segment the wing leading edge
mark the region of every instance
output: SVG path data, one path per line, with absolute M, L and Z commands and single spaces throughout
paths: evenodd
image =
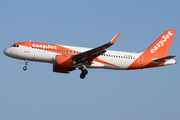
M 89 50 L 73 56 L 74 60 L 75 59 L 77 63 L 79 63 L 86 62 L 84 63 L 88 62 L 92 62 L 94 58 L 95 58 L 105 53 L 107 48 L 108 48 L 113 45 L 116 41 L 118 37 L 120 34 L 119 32 L 111 41 L 106 44 L 102 45 L 102 46 Z

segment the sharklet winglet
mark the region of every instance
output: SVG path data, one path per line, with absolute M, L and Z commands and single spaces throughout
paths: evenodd
M 110 42 L 110 43 L 114 44 L 115 43 L 117 39 L 120 34 L 119 32 Z

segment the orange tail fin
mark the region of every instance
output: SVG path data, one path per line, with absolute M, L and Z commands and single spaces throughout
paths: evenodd
M 166 58 L 168 53 L 174 36 L 176 31 L 174 30 L 168 30 L 162 34 L 152 45 L 137 58 L 127 69 L 134 69 L 147 68 L 152 67 L 163 66 L 164 64 L 165 63 L 161 63 L 157 64 L 152 62 L 154 59 L 159 60 Z
M 176 31 L 174 30 L 169 30 L 165 31 L 152 45 L 144 52 L 144 55 L 148 55 L 150 57 L 160 58 L 165 57 L 167 56 L 172 42 Z

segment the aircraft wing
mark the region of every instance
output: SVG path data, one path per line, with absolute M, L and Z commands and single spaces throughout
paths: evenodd
M 79 63 L 84 62 L 82 61 L 86 62 L 90 62 L 94 60 L 93 59 L 105 53 L 107 48 L 108 48 L 115 43 L 117 39 L 120 34 L 119 32 L 110 42 L 99 47 L 89 50 L 73 56 L 74 59 L 75 57 L 76 62 Z

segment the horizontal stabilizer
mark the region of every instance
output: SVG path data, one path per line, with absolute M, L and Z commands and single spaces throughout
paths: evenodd
M 166 57 L 165 57 L 157 59 L 153 59 L 152 62 L 157 64 L 168 61 L 169 60 L 177 56 L 168 56 Z

